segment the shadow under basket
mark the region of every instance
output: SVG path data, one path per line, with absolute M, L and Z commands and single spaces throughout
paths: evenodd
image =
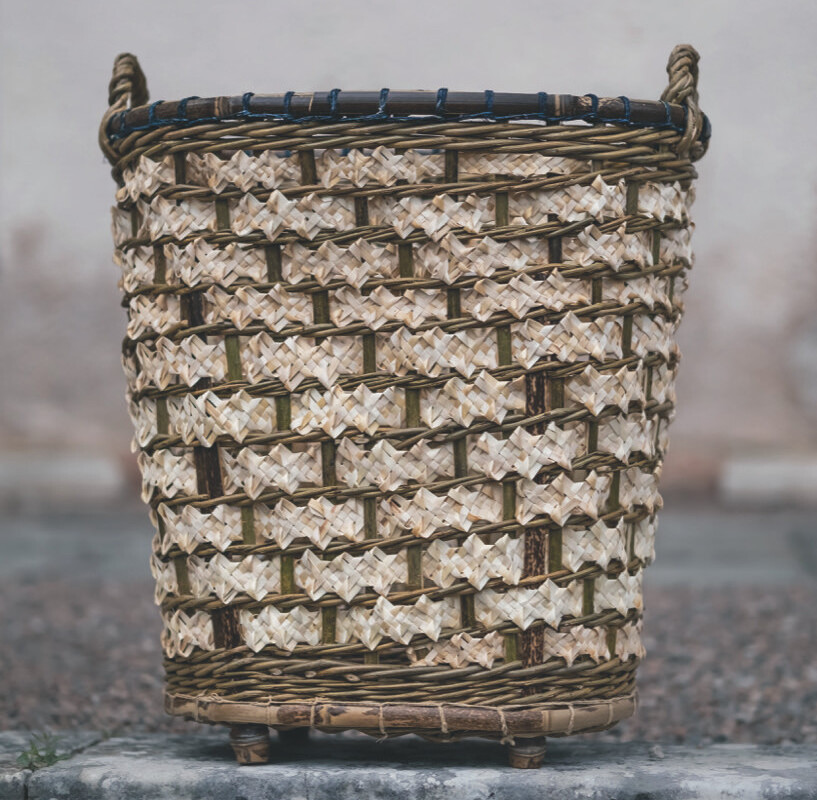
M 711 128 L 697 101 L 698 53 L 682 44 L 669 57 L 669 85 L 659 102 L 540 93 L 352 92 L 252 94 L 149 104 L 145 78 L 132 54 L 117 57 L 99 138 L 118 185 L 112 228 L 129 322 L 122 352 L 144 493 L 156 529 L 151 564 L 163 620 L 167 713 L 231 727 L 231 742 L 242 765 L 267 761 L 270 727 L 295 740 L 310 730 L 358 730 L 379 737 L 413 733 L 440 742 L 473 735 L 502 741 L 514 767 L 540 767 L 546 737 L 606 729 L 635 712 L 635 671 L 641 657 L 642 574 L 653 558 L 659 476 L 674 406 L 675 336 L 691 261 L 689 216 L 696 161 L 705 153 Z

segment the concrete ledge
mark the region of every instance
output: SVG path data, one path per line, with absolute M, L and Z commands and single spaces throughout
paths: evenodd
M 23 767 L 17 759 L 26 751 L 30 751 L 32 740 L 32 734 L 18 731 L 0 732 L 0 800 L 17 800 L 28 797 L 27 792 L 28 784 L 33 770 Z M 49 742 L 54 748 L 54 756 L 62 760 L 67 760 L 83 750 L 101 741 L 102 735 L 95 732 L 75 732 L 68 735 L 56 737 L 49 737 Z M 41 739 L 38 744 L 42 745 Z
M 6 732 L 0 734 L 0 800 L 13 800 L 24 797 L 26 784 L 30 775 L 29 771 L 21 768 L 16 762 L 16 757 L 27 747 L 28 737 L 20 732 Z
M 550 744 L 545 768 L 535 772 L 507 768 L 504 748 L 494 743 L 476 740 L 448 745 L 434 745 L 412 737 L 382 742 L 352 735 L 336 737 L 314 735 L 309 745 L 283 747 L 273 738 L 273 763 L 263 766 L 237 767 L 224 732 L 218 735 L 146 735 L 111 739 L 86 747 L 71 758 L 32 772 L 17 770 L 13 780 L 4 781 L 0 761 L 0 798 L 36 800 L 108 800 L 152 800 L 226 798 L 306 800 L 475 800 L 485 798 L 523 800 L 573 800 L 634 800 L 692 798 L 817 798 L 817 746 L 787 746 L 715 745 L 700 749 L 684 746 L 557 740 Z M 26 736 L 0 733 L 0 760 L 25 743 Z

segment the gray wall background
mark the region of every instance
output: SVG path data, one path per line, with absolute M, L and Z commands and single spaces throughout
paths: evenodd
M 95 0 L 2 2 L 0 13 L 0 460 L 48 452 L 106 458 L 130 470 L 129 431 L 118 352 L 125 325 L 110 255 L 109 213 L 114 187 L 95 140 L 113 57 L 124 49 L 139 55 L 154 100 L 253 91 L 451 87 L 464 90 L 546 91 L 657 98 L 664 86 L 666 57 L 676 43 L 690 41 L 702 53 L 700 94 L 715 129 L 709 153 L 699 166 L 695 245 L 698 254 L 680 337 L 684 355 L 673 444 L 665 475 L 667 483 L 695 489 L 712 482 L 734 457 L 810 459 L 817 442 L 817 285 L 814 254 L 817 187 L 817 46 L 817 6 L 807 0 L 774 3 L 757 0 L 556 3 L 547 1 L 422 0 L 406 3 L 347 0 L 341 3 L 150 0 L 127 4 Z

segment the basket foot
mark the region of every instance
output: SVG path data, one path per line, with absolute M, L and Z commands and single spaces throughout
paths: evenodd
M 521 769 L 539 769 L 542 765 L 546 749 L 545 745 L 546 741 L 545 737 L 536 737 L 538 738 L 521 739 L 518 744 L 508 746 L 509 763 L 511 767 Z
M 281 745 L 291 747 L 303 746 L 308 744 L 310 740 L 310 727 L 303 727 L 283 729 L 278 730 L 278 738 Z
M 270 755 L 270 745 L 269 732 L 266 725 L 254 724 L 236 724 L 231 726 L 230 733 L 230 742 L 239 765 L 266 764 Z

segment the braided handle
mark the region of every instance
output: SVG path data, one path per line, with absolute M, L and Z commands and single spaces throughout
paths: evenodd
M 100 146 L 109 161 L 113 163 L 116 159 L 116 154 L 107 140 L 106 129 L 109 121 L 113 115 L 129 108 L 146 104 L 149 98 L 146 80 L 145 76 L 136 57 L 129 53 L 124 53 L 117 56 L 114 63 L 112 76 L 108 86 L 108 103 L 109 107 L 102 120 L 99 138 Z
M 694 160 L 701 157 L 706 146 L 698 141 L 703 127 L 704 116 L 699 107 L 699 99 L 697 86 L 699 73 L 698 66 L 700 56 L 696 49 L 688 44 L 680 44 L 673 49 L 668 60 L 667 69 L 669 82 L 660 99 L 673 104 L 685 105 L 688 111 L 685 130 L 679 143 L 678 152 L 683 156 L 691 156 Z
M 124 53 L 117 56 L 114 63 L 113 72 L 108 89 L 108 102 L 111 110 L 118 110 L 143 105 L 148 102 L 148 91 L 145 76 L 135 56 L 129 53 Z

